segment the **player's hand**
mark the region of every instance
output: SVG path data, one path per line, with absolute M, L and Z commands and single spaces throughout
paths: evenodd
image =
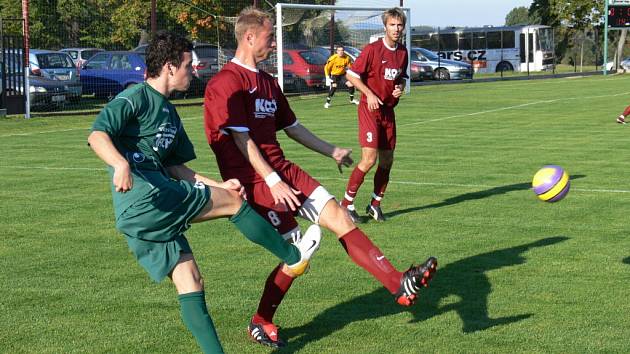
M 372 93 L 373 94 L 367 95 L 367 101 L 368 109 L 371 111 L 378 110 L 383 103 L 377 96 Z
M 402 85 L 395 85 L 395 87 L 392 93 L 392 96 L 395 98 L 399 98 L 403 93 L 402 89 Z
M 238 179 L 230 179 L 226 181 L 219 184 L 219 187 L 224 189 L 236 191 L 239 193 L 239 196 L 244 197 L 244 187 L 243 187 Z
M 286 211 L 288 206 L 291 211 L 295 211 L 301 204 L 297 197 L 301 192 L 292 188 L 284 182 L 281 181 L 270 187 L 270 190 L 274 200 L 274 203 L 279 206 L 282 211 Z
M 114 167 L 113 183 L 115 187 L 115 191 L 124 193 L 128 191 L 132 188 L 133 184 L 133 180 L 129 164 L 125 160 L 125 162 L 115 166 Z
M 343 148 L 335 147 L 332 154 L 332 157 L 336 162 L 340 173 L 342 173 L 342 166 L 348 167 L 352 165 L 353 164 L 353 160 L 350 156 L 352 152 L 352 150 Z

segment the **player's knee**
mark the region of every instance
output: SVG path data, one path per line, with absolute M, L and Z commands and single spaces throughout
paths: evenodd
M 361 161 L 361 165 L 366 166 L 364 167 L 372 168 L 376 163 L 376 155 L 370 154 L 364 154 L 362 157 Z

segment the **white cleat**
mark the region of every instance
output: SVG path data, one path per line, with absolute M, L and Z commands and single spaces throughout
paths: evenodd
M 351 103 L 357 105 L 361 104 L 360 103 L 360 101 L 356 99 L 351 100 Z
M 321 228 L 317 225 L 311 225 L 304 234 L 301 239 L 295 246 L 300 250 L 301 257 L 300 261 L 292 265 L 288 265 L 288 267 L 293 276 L 297 277 L 305 273 L 308 269 L 310 260 L 313 255 L 320 247 L 321 235 Z
M 330 106 L 330 102 L 329 104 L 328 102 L 324 104 L 324 108 L 328 109 Z

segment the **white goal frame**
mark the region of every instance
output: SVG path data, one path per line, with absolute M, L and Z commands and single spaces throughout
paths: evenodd
M 283 9 L 295 9 L 318 10 L 329 10 L 350 11 L 354 10 L 359 11 L 386 11 L 392 7 L 357 7 L 325 5 L 287 4 L 289 3 L 276 3 L 276 35 L 277 57 L 277 75 L 280 88 L 284 91 L 284 72 L 282 62 L 283 64 L 283 44 L 282 13 Z M 411 8 L 403 7 L 402 9 L 407 17 L 405 29 L 405 46 L 408 53 L 409 63 L 406 69 L 408 78 L 406 80 L 405 90 L 407 94 L 410 92 L 410 74 L 410 65 L 411 59 L 410 55 L 411 43 Z

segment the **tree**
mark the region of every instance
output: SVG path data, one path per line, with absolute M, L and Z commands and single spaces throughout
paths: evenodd
M 516 7 L 511 10 L 506 16 L 505 21 L 505 25 L 507 26 L 524 25 L 528 25 L 533 23 L 530 20 L 528 11 L 529 11 L 527 7 L 522 6 L 520 7 Z

